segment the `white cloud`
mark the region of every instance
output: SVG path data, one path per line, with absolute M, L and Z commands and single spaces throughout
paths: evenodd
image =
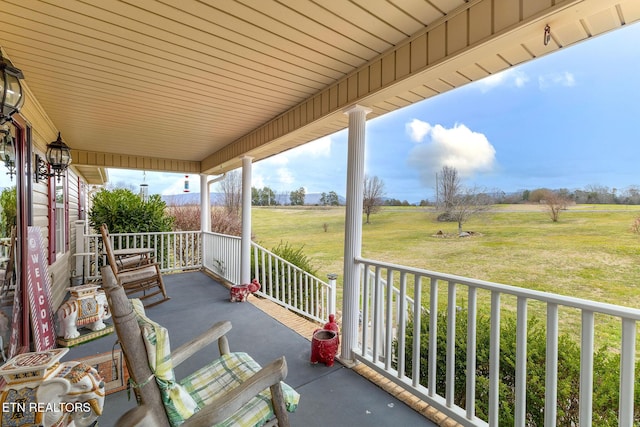
M 461 177 L 470 177 L 477 173 L 491 172 L 495 167 L 496 162 L 495 155 L 495 149 L 484 134 L 473 131 L 463 124 L 457 124 L 451 128 L 446 128 L 441 125 L 432 126 L 428 123 L 422 122 L 429 130 L 426 135 L 428 140 L 426 142 L 417 144 L 410 152 L 408 161 L 409 165 L 419 171 L 422 183 L 427 186 L 432 186 L 435 179 L 435 173 L 441 170 L 444 165 L 456 168 Z M 413 127 L 418 127 L 419 120 L 414 119 L 412 123 L 414 123 Z
M 519 88 L 524 87 L 531 79 L 525 72 L 516 68 L 510 68 L 488 76 L 476 82 L 481 91 L 485 93 L 499 86 L 509 86 Z M 575 77 L 571 72 L 566 71 L 562 72 L 550 73 L 538 76 L 538 85 L 540 89 L 545 89 L 554 86 L 560 86 L 571 87 L 576 85 Z
M 544 75 L 539 76 L 538 81 L 540 89 L 546 89 L 553 86 L 557 86 L 572 87 L 576 84 L 575 78 L 573 74 L 567 71 L 560 73 L 552 73 Z
M 527 82 L 529 81 L 529 77 L 523 72 L 518 71 L 514 73 L 513 80 L 514 84 L 519 88 L 524 87 Z
M 267 185 L 276 191 L 290 190 L 295 182 L 300 178 L 297 174 L 304 173 L 304 166 L 305 162 L 313 163 L 320 159 L 329 159 L 331 154 L 332 140 L 330 135 L 313 141 L 298 147 L 255 163 L 252 170 L 252 185 L 261 188 Z
M 323 157 L 325 158 L 330 156 L 332 143 L 331 136 L 326 136 L 285 152 L 280 155 L 286 158 L 291 159 L 297 157 Z
M 499 86 L 507 85 L 514 86 L 518 88 L 524 87 L 530 79 L 528 75 L 524 72 L 513 68 L 510 68 L 505 70 L 488 76 L 478 81 L 477 84 L 482 92 L 487 92 L 490 90 Z
M 265 187 L 265 180 L 264 176 L 260 174 L 256 174 L 252 167 L 252 184 L 251 182 L 252 187 L 258 188 L 260 189 Z
M 413 142 L 421 142 L 431 129 L 431 125 L 428 123 L 414 118 L 411 122 L 406 124 L 405 128 Z
M 277 169 L 276 174 L 277 172 L 277 178 L 279 182 L 286 185 L 287 186 L 295 182 L 294 174 L 293 173 L 289 168 L 283 168 L 285 167 Z

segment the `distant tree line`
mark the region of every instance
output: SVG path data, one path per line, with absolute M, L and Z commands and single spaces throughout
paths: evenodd
M 388 198 L 383 201 L 384 206 L 412 206 L 412 204 L 406 200 L 401 200 L 393 198 Z
M 565 188 L 553 189 L 546 188 L 526 189 L 508 193 L 498 189 L 490 190 L 484 190 L 474 189 L 486 203 L 495 204 L 546 203 L 550 194 L 560 197 L 569 204 L 611 204 L 640 205 L 640 185 L 633 185 L 622 190 L 599 185 L 590 185 L 582 189 L 570 190 Z M 448 188 L 449 183 L 441 178 L 436 200 L 422 199 L 417 204 L 391 197 L 384 197 L 384 194 L 375 194 L 379 186 L 384 187 L 384 183 L 379 177 L 365 177 L 365 199 L 369 200 L 368 206 L 375 210 L 379 205 L 390 206 L 409 206 L 413 205 L 426 206 L 442 205 L 443 200 L 452 200 L 451 194 L 457 193 L 457 188 Z M 252 187 L 252 206 L 303 205 L 307 202 L 307 196 L 304 186 L 296 190 L 276 192 L 270 187 L 266 186 L 262 188 Z M 238 212 L 241 204 L 240 196 L 241 192 L 241 175 L 238 171 L 230 173 L 221 184 L 221 189 L 224 195 L 222 205 L 226 206 L 230 211 Z M 342 203 L 336 191 L 322 192 L 319 200 L 312 203 L 321 206 L 338 206 Z M 444 167 L 439 176 L 445 177 Z M 372 184 L 372 188 L 367 189 L 366 185 Z
M 257 187 L 252 187 L 252 205 L 257 206 L 273 206 L 278 205 L 278 201 L 275 192 L 269 187 L 266 186 L 261 189 L 255 188 Z
M 597 185 L 590 185 L 582 189 L 570 190 L 565 188 L 555 189 L 543 188 L 539 188 L 532 190 L 524 190 L 517 192 L 508 194 L 503 192 L 497 191 L 492 194 L 495 199 L 495 203 L 537 203 L 544 202 L 546 195 L 550 192 L 563 197 L 572 203 L 581 204 L 613 204 L 636 205 L 640 204 L 640 186 L 630 186 L 623 190 Z
M 331 191 L 328 193 L 324 193 L 326 192 L 321 193 L 321 198 L 320 196 L 319 204 L 323 206 L 339 206 L 340 204 L 339 198 L 337 193 L 335 191 Z
M 527 189 L 509 193 L 499 190 L 484 191 L 483 196 L 491 200 L 493 204 L 512 204 L 535 203 L 544 203 L 550 193 L 562 197 L 572 204 L 607 204 L 640 205 L 640 186 L 632 185 L 623 190 L 596 185 L 590 185 L 583 189 L 571 190 L 564 188 L 555 189 L 543 188 L 539 188 L 531 190 Z M 423 199 L 417 204 L 420 206 L 434 206 L 438 204 L 436 200 Z M 404 202 L 400 203 L 398 199 L 389 199 L 389 205 L 404 205 Z

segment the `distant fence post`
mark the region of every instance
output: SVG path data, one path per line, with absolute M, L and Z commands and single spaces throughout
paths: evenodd
M 338 275 L 334 273 L 331 273 L 327 275 L 329 283 L 330 289 L 328 313 L 329 314 L 336 314 L 337 296 L 337 280 Z M 328 319 L 328 314 L 327 316 Z

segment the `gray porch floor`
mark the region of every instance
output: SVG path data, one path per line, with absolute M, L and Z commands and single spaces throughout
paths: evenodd
M 259 363 L 263 365 L 282 355 L 286 357 L 289 375 L 285 381 L 301 394 L 299 408 L 289 417 L 293 426 L 436 426 L 432 422 L 373 383 L 337 362 L 332 368 L 322 364 L 314 365 L 309 363 L 310 341 L 251 304 L 245 303 L 230 303 L 228 289 L 201 272 L 164 275 L 170 300 L 147 310 L 149 317 L 168 328 L 171 338 L 171 346 L 175 348 L 205 330 L 215 322 L 221 320 L 230 320 L 233 327 L 228 336 L 231 350 L 248 352 Z M 135 405 L 135 401 L 128 398 L 125 390 L 109 394 L 106 399 L 104 412 L 98 421 L 101 427 L 112 427 L 120 415 Z M 65 356 L 66 360 L 110 352 L 116 340 L 116 333 L 76 347 Z M 217 348 L 211 347 L 180 365 L 176 370 L 176 377 L 180 378 L 204 365 L 218 355 Z

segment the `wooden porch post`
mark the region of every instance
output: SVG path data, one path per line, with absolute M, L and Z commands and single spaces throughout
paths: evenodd
M 362 216 L 363 194 L 366 116 L 371 110 L 362 106 L 356 105 L 345 110 L 349 118 L 348 139 L 348 150 L 345 227 L 343 301 L 342 314 L 342 339 L 340 361 L 347 366 L 355 364 L 355 360 L 352 350 L 357 344 L 358 338 L 360 269 L 354 259 L 361 256 L 362 236 Z
M 253 158 L 249 156 L 242 156 L 242 224 L 241 247 L 241 270 L 240 275 L 241 279 L 240 284 L 248 284 L 251 280 L 251 258 L 250 260 L 251 252 L 251 182 L 252 162 Z

